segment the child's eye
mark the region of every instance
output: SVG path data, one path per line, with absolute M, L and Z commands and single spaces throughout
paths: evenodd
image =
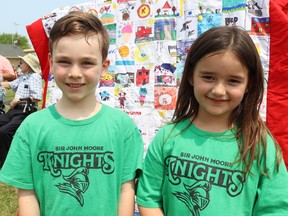
M 69 64 L 70 64 L 70 62 L 66 60 L 58 60 L 57 63 L 62 64 L 66 64 L 64 65 Z
M 228 81 L 228 83 L 235 84 L 236 84 L 240 83 L 240 81 L 236 79 L 232 79 Z
M 94 65 L 94 63 L 90 61 L 86 61 L 81 64 L 85 65 Z
M 215 77 L 206 75 L 201 77 L 203 78 L 203 79 L 207 81 L 213 81 L 215 79 L 213 78 Z

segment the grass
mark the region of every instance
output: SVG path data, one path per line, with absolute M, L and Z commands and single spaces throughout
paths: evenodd
M 17 202 L 17 189 L 14 187 L 7 185 L 4 184 L 0 182 L 0 216 L 15 216 L 18 207 Z M 4 101 L 11 101 L 14 97 L 15 93 L 10 89 L 6 90 L 6 100 Z M 38 103 L 39 110 L 41 109 L 42 105 L 41 101 L 40 103 Z M 6 112 L 9 108 L 9 105 L 6 106 Z
M 14 97 L 15 93 L 10 89 L 6 90 L 6 97 L 5 101 L 11 101 Z M 6 105 L 6 109 L 5 107 L 6 111 L 9 109 L 9 105 Z
M 7 185 L 4 184 L 0 182 L 0 215 L 3 216 L 15 216 L 15 214 L 17 211 L 18 206 L 17 203 L 17 189 L 14 187 Z M 10 89 L 8 90 L 6 90 L 6 101 L 11 101 L 14 97 L 15 93 Z M 39 109 L 41 109 L 42 105 L 41 101 L 38 105 Z M 9 105 L 6 106 L 6 111 L 9 109 Z
M 14 216 L 17 211 L 18 206 L 17 205 L 17 189 L 11 186 L 0 183 L 0 212 L 1 216 Z M 11 90 L 7 90 L 6 93 L 6 100 L 8 101 L 12 100 L 14 96 L 14 92 Z M 6 106 L 6 110 L 8 110 L 10 106 Z
M 14 216 L 17 211 L 17 189 L 13 187 L 6 185 L 5 185 L 2 183 L 0 183 L 0 208 L 1 216 Z

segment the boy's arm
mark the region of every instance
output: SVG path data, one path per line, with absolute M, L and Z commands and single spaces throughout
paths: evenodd
M 134 216 L 135 204 L 135 181 L 133 178 L 133 180 L 123 183 L 121 186 L 120 198 L 119 203 L 118 212 L 118 216 Z
M 18 189 L 18 199 L 19 215 L 22 216 L 40 216 L 40 211 L 38 202 L 34 191 L 32 190 L 28 190 Z
M 141 216 L 152 216 L 150 215 L 157 216 L 164 216 L 164 214 L 162 210 L 163 209 L 157 208 L 148 208 L 138 205 L 138 208 Z

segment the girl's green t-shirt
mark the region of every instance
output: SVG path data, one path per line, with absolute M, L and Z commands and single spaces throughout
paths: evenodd
M 158 133 L 150 145 L 148 149 L 143 167 L 143 173 L 138 182 L 137 201 L 138 205 L 150 208 L 162 208 L 166 216 L 192 215 L 207 216 L 229 216 L 233 215 L 238 216 L 263 215 L 288 215 L 288 176 L 284 163 L 281 163 L 278 174 L 275 169 L 275 147 L 271 137 L 267 137 L 268 141 L 267 154 L 267 164 L 269 168 L 269 177 L 261 175 L 258 169 L 255 161 L 252 168 L 252 174 L 245 179 L 241 167 L 234 162 L 238 152 L 238 146 L 232 130 L 219 133 L 214 133 L 203 131 L 190 124 L 190 120 L 186 120 L 176 125 L 171 124 L 163 127 Z

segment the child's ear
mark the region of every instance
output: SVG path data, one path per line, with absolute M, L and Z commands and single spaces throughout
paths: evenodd
M 52 63 L 52 57 L 50 52 L 48 55 L 48 60 L 51 67 L 52 65 L 53 61 Z
M 51 69 L 53 66 L 53 59 L 51 53 L 48 54 L 48 59 L 50 67 L 50 73 L 52 73 Z
M 101 77 L 105 77 L 108 72 L 108 68 L 110 65 L 110 61 L 111 60 L 107 59 L 102 63 L 102 70 Z
M 192 78 L 189 80 L 188 81 L 191 86 L 193 86 L 193 80 Z

